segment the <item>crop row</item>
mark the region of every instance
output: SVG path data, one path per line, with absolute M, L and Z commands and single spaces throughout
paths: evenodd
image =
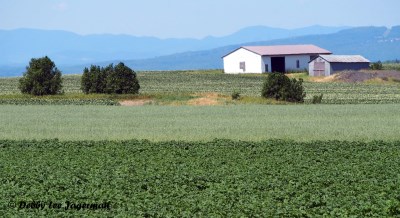
M 64 142 L 56 140 L 36 141 L 4 141 L 0 142 L 0 197 L 0 213 L 5 217 L 74 216 L 169 217 L 326 217 L 364 217 L 368 216 L 383 217 L 400 215 L 400 158 L 400 142 L 390 142 L 376 141 L 369 142 L 317 141 L 304 143 L 291 141 L 273 140 L 258 142 L 219 140 L 208 142 L 192 142 L 172 141 L 164 142 L 136 141 L 68 141 Z M 95 203 L 110 202 L 111 208 L 94 210 L 82 209 L 73 209 L 65 210 L 66 202 Z M 18 209 L 19 202 L 29 202 L 36 201 L 47 202 L 44 210 Z M 62 204 L 62 209 L 49 209 L 48 205 L 50 201 Z
M 36 98 L 17 98 L 13 99 L 0 99 L 0 105 L 111 105 L 118 105 L 120 104 L 116 101 L 109 99 L 56 99 Z

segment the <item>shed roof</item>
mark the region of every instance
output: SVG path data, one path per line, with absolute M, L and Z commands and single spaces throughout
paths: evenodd
M 265 56 L 287 55 L 291 55 L 312 54 L 332 54 L 330 51 L 326 50 L 314 45 L 309 44 L 307 45 L 288 45 L 266 46 L 246 46 L 240 47 L 246 49 L 260 55 Z
M 360 55 L 321 55 L 319 56 L 328 62 L 333 63 L 370 63 L 370 61 L 362 56 Z

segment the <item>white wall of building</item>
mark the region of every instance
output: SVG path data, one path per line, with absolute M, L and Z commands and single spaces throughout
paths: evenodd
M 308 62 L 310 61 L 310 55 L 288 55 L 290 56 L 285 56 L 285 66 L 287 71 L 304 71 L 305 69 L 308 70 L 309 66 Z M 299 67 L 297 67 L 297 61 L 299 61 Z
M 262 72 L 267 72 L 271 72 L 271 57 L 269 56 L 263 56 L 262 59 Z M 266 69 L 266 65 L 268 65 L 268 71 Z
M 241 48 L 237 50 L 228 55 L 223 58 L 224 66 L 224 72 L 228 74 L 250 73 L 262 73 L 263 68 L 262 57 L 259 55 L 247 50 L 243 48 Z M 245 70 L 241 69 L 240 68 L 240 64 L 241 62 L 245 62 Z
M 311 61 L 309 64 L 309 76 L 314 76 L 314 61 Z

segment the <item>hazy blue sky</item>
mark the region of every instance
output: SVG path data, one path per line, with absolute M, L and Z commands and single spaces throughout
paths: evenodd
M 387 26 L 400 25 L 400 0 L 287 0 L 152 0 L 0 0 L 0 29 L 31 28 L 66 30 L 82 34 L 101 33 L 126 34 L 142 36 L 155 36 L 163 38 L 170 37 L 192 37 L 199 38 L 209 35 L 220 36 L 230 34 L 244 27 L 258 25 L 286 28 L 293 28 L 309 26 L 317 24 L 331 26 Z

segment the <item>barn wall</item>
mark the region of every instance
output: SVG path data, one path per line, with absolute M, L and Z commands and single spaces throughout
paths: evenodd
M 287 71 L 302 71 L 305 69 L 307 69 L 308 71 L 309 66 L 308 62 L 310 61 L 310 55 L 288 55 L 290 56 L 285 56 L 285 66 Z M 299 68 L 297 68 L 296 63 L 297 60 L 299 60 L 300 64 Z
M 271 72 L 271 57 L 269 56 L 263 56 L 262 59 L 262 70 L 263 72 L 267 72 L 265 68 L 266 63 L 268 66 L 268 72 Z
M 309 76 L 314 76 L 314 61 L 311 61 L 309 64 L 309 69 L 308 67 L 309 71 Z
M 337 71 L 351 70 L 355 70 L 368 69 L 369 67 L 369 63 L 331 63 L 331 67 L 332 73 L 330 74 L 334 74 L 336 70 Z
M 259 55 L 249 51 L 243 48 L 241 48 L 228 55 L 223 58 L 224 66 L 224 72 L 228 74 L 250 73 L 262 73 L 263 68 L 262 57 Z M 245 62 L 246 70 L 244 71 L 240 68 L 240 64 L 241 62 Z
M 319 60 L 317 61 L 319 62 L 324 62 L 325 64 L 325 68 L 324 72 L 325 74 L 323 75 L 328 76 L 329 76 L 331 71 L 331 67 L 330 63 L 325 60 L 322 58 L 319 57 L 315 59 L 309 63 L 308 64 L 308 71 L 310 76 L 315 76 L 314 73 L 314 65 L 315 61 Z
M 331 63 L 326 61 L 325 68 L 325 76 L 330 76 L 332 73 L 333 72 L 332 69 Z

